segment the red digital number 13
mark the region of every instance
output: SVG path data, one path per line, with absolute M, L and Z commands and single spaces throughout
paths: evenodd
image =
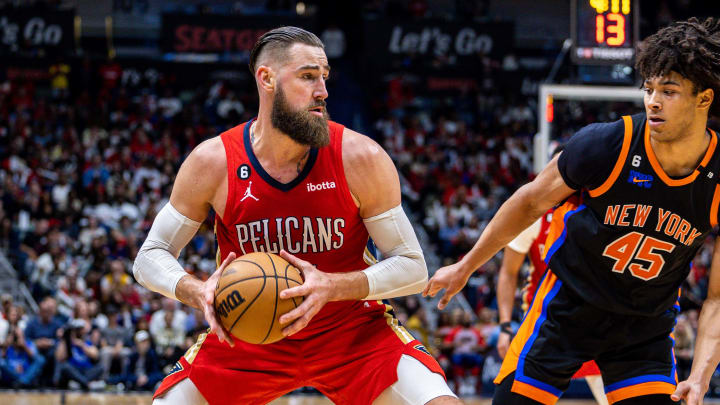
M 625 17 L 621 14 L 615 13 L 611 13 L 606 16 L 602 14 L 598 14 L 596 17 L 596 42 L 599 44 L 606 43 L 610 46 L 622 46 L 625 42 Z M 608 23 L 606 27 L 605 19 L 607 19 Z M 605 36 L 606 32 L 612 35 Z

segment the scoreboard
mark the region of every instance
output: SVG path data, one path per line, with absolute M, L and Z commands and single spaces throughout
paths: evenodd
M 639 26 L 637 0 L 571 0 L 571 32 L 573 44 L 571 54 L 574 61 L 579 64 L 622 64 L 631 65 L 635 55 L 635 46 L 638 39 L 638 30 Z

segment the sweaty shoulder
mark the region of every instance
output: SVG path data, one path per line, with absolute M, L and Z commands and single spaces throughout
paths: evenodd
M 171 202 L 176 209 L 185 215 L 196 220 L 203 220 L 207 214 L 208 207 L 214 202 L 217 192 L 227 176 L 227 161 L 223 144 L 220 137 L 216 136 L 201 143 L 190 153 L 183 163 L 176 177 L 171 196 Z
M 345 175 L 351 192 L 359 207 L 361 217 L 366 218 L 382 213 L 400 204 L 400 189 L 399 178 L 395 167 L 390 157 L 377 142 L 366 136 L 345 127 L 343 134 L 342 149 L 342 156 Z
M 624 121 L 621 119 L 611 123 L 597 123 L 591 124 L 581 129 L 570 138 L 558 159 L 558 169 L 563 179 L 568 186 L 574 189 L 593 189 L 600 186 L 610 175 L 620 154 L 622 148 L 625 130 Z

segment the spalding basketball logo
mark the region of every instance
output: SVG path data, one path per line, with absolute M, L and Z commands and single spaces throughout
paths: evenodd
M 224 318 L 228 316 L 229 313 L 243 303 L 245 299 L 241 297 L 240 293 L 236 290 L 230 293 L 218 306 L 217 312 Z

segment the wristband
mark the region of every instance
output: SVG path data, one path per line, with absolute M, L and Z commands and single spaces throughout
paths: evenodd
M 511 336 L 512 336 L 514 335 L 514 331 L 513 333 L 511 322 L 504 322 L 499 325 L 500 327 L 500 331 L 501 333 L 505 333 Z

